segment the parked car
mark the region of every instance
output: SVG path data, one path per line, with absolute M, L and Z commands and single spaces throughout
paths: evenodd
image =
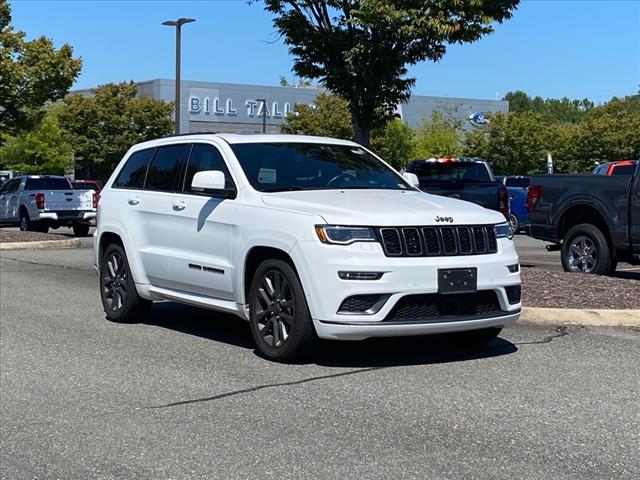
M 424 159 L 411 161 L 405 170 L 418 176 L 420 189 L 428 193 L 460 199 L 474 203 L 489 209 L 501 212 L 508 221 L 509 219 L 509 203 L 508 192 L 505 186 L 497 180 L 487 162 L 478 158 L 463 157 L 457 158 L 449 157 L 438 159 Z
M 501 214 L 455 199 L 427 195 L 416 188 L 417 178 L 410 173 L 402 176 L 369 151 L 354 142 L 327 138 L 286 135 L 192 134 L 135 144 L 124 157 L 100 193 L 94 256 L 100 280 L 100 292 L 107 319 L 126 323 L 139 320 L 154 300 L 171 300 L 230 313 L 249 321 L 257 349 L 268 358 L 283 361 L 308 353 L 315 338 L 359 340 L 370 337 L 450 333 L 465 341 L 486 342 L 518 319 L 521 307 L 519 262 L 508 225 Z
M 81 180 L 71 180 L 71 184 L 73 189 L 78 190 L 93 190 L 98 193 L 99 193 L 102 188 L 102 183 L 96 180 L 83 179 Z
M 90 191 L 77 191 L 73 190 L 67 178 L 60 176 L 18 176 L 8 181 L 0 190 L 0 223 L 6 225 L 18 225 L 22 231 L 32 231 L 47 232 L 50 227 L 71 226 L 76 236 L 86 236 L 89 229 L 89 222 L 96 217 L 97 193 Z
M 611 162 L 602 164 L 597 166 L 592 172 L 592 174 L 597 175 L 633 175 L 636 167 L 639 161 L 637 160 L 620 160 L 622 161 Z
M 634 176 L 568 175 L 543 175 L 533 177 L 527 200 L 530 222 L 528 232 L 532 237 L 553 242 L 552 249 L 561 249 L 562 264 L 565 271 L 601 274 L 609 274 L 615 271 L 618 260 L 640 265 L 640 167 L 636 165 Z
M 527 189 L 518 187 L 508 187 L 510 202 L 510 217 L 509 222 L 513 233 L 515 234 L 521 231 L 529 223 L 528 216 L 528 212 L 526 207 L 527 193 Z

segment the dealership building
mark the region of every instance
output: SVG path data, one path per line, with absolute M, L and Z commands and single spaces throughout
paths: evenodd
M 181 122 L 180 133 L 197 132 L 262 132 L 263 117 L 266 109 L 266 132 L 279 132 L 283 119 L 296 103 L 313 104 L 315 96 L 323 90 L 315 87 L 273 86 L 265 86 L 195 81 L 181 81 Z M 435 110 L 444 109 L 452 112 L 463 121 L 466 129 L 480 128 L 487 123 L 486 114 L 492 112 L 507 112 L 509 103 L 504 101 L 413 95 L 408 103 L 397 106 L 397 114 L 412 127 L 416 127 Z M 175 81 L 167 79 L 156 79 L 137 83 L 140 95 L 173 102 L 175 94 Z

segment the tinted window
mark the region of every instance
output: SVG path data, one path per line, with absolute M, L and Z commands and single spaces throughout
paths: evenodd
M 192 150 L 187 168 L 184 185 L 184 192 L 193 192 L 191 189 L 191 184 L 194 174 L 201 171 L 213 170 L 222 171 L 225 175 L 225 188 L 230 189 L 235 188 L 228 170 L 221 154 L 218 149 L 210 145 L 200 144 L 195 144 Z
M 417 175 L 419 179 L 421 187 L 435 183 L 448 182 L 483 183 L 492 182 L 492 179 L 487 168 L 483 163 L 473 162 L 422 162 L 413 164 L 409 171 Z
M 608 167 L 608 165 L 604 165 L 596 167 L 592 173 L 592 174 L 597 175 L 605 175 Z
M 410 188 L 406 182 L 388 167 L 359 146 L 303 143 L 248 143 L 232 145 L 233 150 L 244 172 L 252 186 L 259 191 L 270 192 L 293 190 L 350 189 L 382 189 L 405 190 Z
M 72 189 L 69 182 L 66 178 L 54 177 L 48 178 L 27 178 L 25 186 L 25 190 L 67 190 Z
M 148 170 L 145 183 L 145 189 L 151 190 L 168 191 L 180 191 L 182 175 L 189 152 L 190 144 L 178 144 L 158 148 Z
M 129 158 L 114 183 L 112 187 L 121 188 L 142 189 L 144 183 L 147 166 L 153 154 L 154 149 L 147 149 L 133 153 Z
M 505 184 L 509 187 L 527 188 L 530 184 L 530 179 L 528 178 L 521 178 L 515 177 L 517 178 L 507 178 Z
M 8 181 L 4 184 L 0 190 L 0 194 L 10 193 L 15 191 L 19 188 L 20 180 L 18 179 L 14 179 Z
M 615 166 L 612 175 L 633 175 L 635 172 L 636 166 L 632 164 L 629 165 Z

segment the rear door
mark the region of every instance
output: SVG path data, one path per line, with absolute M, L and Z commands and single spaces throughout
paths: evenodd
M 234 300 L 232 283 L 235 267 L 232 261 L 232 241 L 235 222 L 237 217 L 235 200 L 213 195 L 199 193 L 191 190 L 191 182 L 196 172 L 210 170 L 222 171 L 225 175 L 227 189 L 235 189 L 235 184 L 230 174 L 220 149 L 211 144 L 197 143 L 193 146 L 187 167 L 182 190 L 173 196 L 169 213 L 171 227 L 171 252 L 169 270 L 174 289 L 221 299 Z
M 5 221 L 11 221 L 17 219 L 15 212 L 18 200 L 18 190 L 21 180 L 19 179 L 11 179 L 0 190 L 0 220 Z

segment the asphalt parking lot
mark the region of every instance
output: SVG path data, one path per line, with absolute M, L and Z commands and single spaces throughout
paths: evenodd
M 170 303 L 155 305 L 146 324 L 120 325 L 107 322 L 102 315 L 90 248 L 64 250 L 0 252 L 0 348 L 1 478 L 150 478 L 447 478 L 592 479 L 640 477 L 640 370 L 640 332 L 622 329 L 547 328 L 517 325 L 482 350 L 468 351 L 437 338 L 381 340 L 358 343 L 324 343 L 313 364 L 283 365 L 269 362 L 255 355 L 247 325 L 231 317 Z

